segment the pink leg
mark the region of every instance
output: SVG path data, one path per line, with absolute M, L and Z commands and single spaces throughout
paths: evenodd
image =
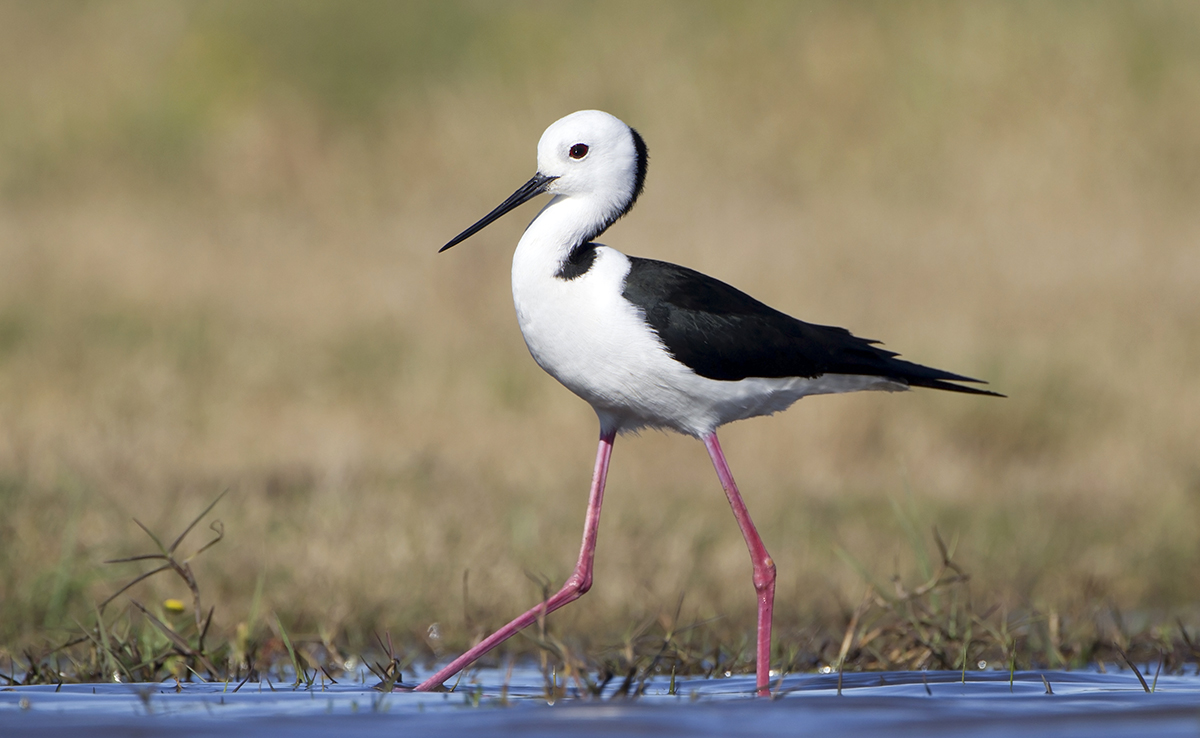
M 538 620 L 544 614 L 548 614 L 579 598 L 591 588 L 593 565 L 599 519 L 606 479 L 615 433 L 604 433 L 600 439 L 587 509 L 585 526 L 580 555 L 574 572 L 558 593 L 528 611 L 488 637 L 417 686 L 414 691 L 429 691 L 438 687 L 449 678 L 524 628 Z
M 775 566 L 755 528 L 729 469 L 715 432 L 703 439 L 748 547 L 753 566 L 753 581 L 758 597 L 758 620 L 756 674 L 756 688 L 759 696 L 769 696 L 769 672 L 774 594 L 776 577 Z

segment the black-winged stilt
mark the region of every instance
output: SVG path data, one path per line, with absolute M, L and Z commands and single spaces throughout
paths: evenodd
M 601 111 L 579 111 L 552 123 L 538 142 L 538 172 L 494 210 L 442 247 L 442 251 L 458 244 L 519 205 L 545 192 L 554 196 L 525 230 L 513 256 L 512 289 L 519 325 L 532 356 L 543 369 L 592 406 L 600 420 L 600 438 L 580 554 L 574 573 L 557 593 L 508 624 L 415 687 L 429 691 L 537 619 L 577 599 L 590 589 L 598 523 L 614 436 L 646 427 L 674 430 L 703 440 L 749 549 L 758 601 L 756 691 L 767 695 L 776 568 L 754 526 L 721 450 L 715 431 L 725 423 L 782 411 L 806 395 L 872 390 L 899 391 L 915 386 L 982 395 L 998 394 L 952 383 L 981 381 L 905 361 L 844 329 L 804 323 L 773 309 L 726 284 L 685 267 L 629 256 L 593 240 L 631 209 L 642 190 L 649 158 L 641 135 L 618 119 Z

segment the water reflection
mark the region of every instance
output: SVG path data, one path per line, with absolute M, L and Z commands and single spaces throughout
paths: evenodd
M 620 685 L 607 686 L 598 698 L 560 674 L 556 691 L 548 688 L 546 676 L 534 668 L 479 670 L 463 680 L 454 693 L 378 693 L 364 674 L 358 683 L 327 684 L 310 690 L 269 683 L 247 684 L 235 692 L 236 684 L 111 684 L 20 687 L 0 690 L 0 734 L 118 735 L 167 729 L 178 735 L 365 735 L 417 735 L 449 732 L 494 735 L 669 735 L 726 736 L 787 734 L 958 735 L 1042 735 L 1128 736 L 1131 730 L 1152 730 L 1156 736 L 1200 735 L 1200 676 L 1160 676 L 1149 694 L 1132 672 L 1015 672 L 973 671 L 963 672 L 904 672 L 791 675 L 776 681 L 775 700 L 753 699 L 753 676 L 708 679 L 676 677 L 673 687 L 669 675 L 649 682 L 640 697 L 618 696 Z

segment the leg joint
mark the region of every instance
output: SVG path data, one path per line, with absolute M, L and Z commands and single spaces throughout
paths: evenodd
M 584 594 L 589 591 L 592 585 L 592 577 L 590 573 L 583 574 L 575 573 L 566 582 L 563 587 L 563 591 L 568 592 L 576 597 Z
M 763 591 L 764 589 L 773 588 L 776 580 L 776 567 L 773 561 L 770 557 L 766 557 L 764 561 L 755 563 L 754 570 L 754 585 L 757 591 Z

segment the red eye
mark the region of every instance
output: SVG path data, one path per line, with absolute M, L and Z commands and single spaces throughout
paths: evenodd
M 585 144 L 581 143 L 577 143 L 570 148 L 569 155 L 572 159 L 580 160 L 588 153 L 589 147 Z

